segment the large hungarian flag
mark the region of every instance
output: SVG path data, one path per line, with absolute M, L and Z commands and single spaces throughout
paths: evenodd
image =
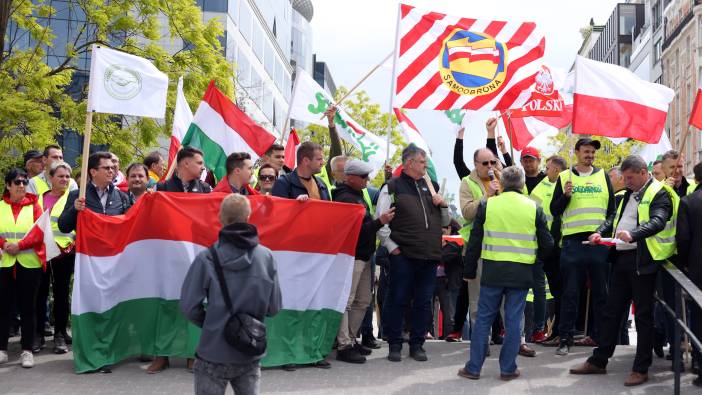
M 160 355 L 193 357 L 200 333 L 198 328 L 186 321 L 178 306 L 183 279 L 194 257 L 216 241 L 220 225 L 218 219 L 219 206 L 226 194 L 153 193 L 144 195 L 126 215 L 109 217 L 86 210 L 79 214 L 72 310 L 73 344 L 75 371 L 86 372 L 138 355 Z M 268 331 L 268 352 L 262 363 L 266 366 L 312 363 L 321 360 L 330 352 L 350 291 L 356 241 L 364 213 L 363 206 L 317 201 L 301 202 L 267 196 L 254 196 L 249 198 L 253 209 L 250 222 L 257 226 L 261 244 L 271 249 L 276 260 L 283 301 L 283 310 L 274 317 L 266 319 Z
M 441 110 L 460 108 L 474 110 L 502 110 L 522 105 L 517 101 L 522 91 L 528 89 L 538 71 L 545 48 L 545 38 L 534 23 L 507 22 L 467 18 L 426 11 L 404 4 L 400 4 L 395 53 L 395 76 L 396 80 L 394 106 L 407 109 L 419 108 Z
M 629 138 L 652 144 L 658 143 L 665 124 L 669 104 L 674 97 L 674 91 L 665 86 L 643 80 L 626 68 L 577 56 L 575 64 L 575 81 L 572 133 Z
M 197 110 L 186 135 L 182 141 L 183 146 L 191 146 L 201 149 L 204 153 L 205 166 L 213 172 L 217 179 L 223 178 L 226 174 L 226 168 L 225 164 L 227 156 L 234 152 L 248 152 L 254 161 L 265 152 L 275 142 L 276 137 L 260 126 L 235 105 L 229 98 L 216 88 L 214 81 L 211 81 Z

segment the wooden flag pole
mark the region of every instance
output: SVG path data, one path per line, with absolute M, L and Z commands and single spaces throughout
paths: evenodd
M 511 113 L 508 109 L 506 112 L 507 116 L 507 126 L 508 124 L 507 131 L 510 142 L 510 153 L 512 158 L 513 164 L 516 163 L 516 158 L 514 157 L 513 138 L 513 131 L 511 121 Z
M 176 152 L 176 158 L 175 156 L 174 161 L 176 161 L 176 163 L 169 164 L 169 169 L 165 177 L 164 176 L 164 181 L 170 179 L 172 176 L 174 172 L 177 165 L 177 154 Z M 182 144 L 181 146 L 180 145 L 177 152 L 179 152 L 182 148 Z
M 690 133 L 690 127 L 689 123 L 687 124 L 685 135 L 684 133 L 683 137 L 679 151 L 681 155 L 684 155 L 685 150 L 688 136 Z
M 354 85 L 350 89 L 346 94 L 337 101 L 336 105 L 338 106 L 347 98 L 367 79 L 379 68 L 394 54 L 392 52 L 386 56 L 380 63 L 375 66 L 359 81 Z
M 88 162 L 90 154 L 90 144 L 92 129 L 93 111 L 88 111 L 86 115 L 85 129 L 83 137 L 83 146 L 81 168 L 81 173 L 79 191 L 79 198 L 85 198 L 87 181 L 89 176 L 88 171 Z
M 389 97 L 389 101 L 388 120 L 386 132 L 387 132 L 386 151 L 386 159 L 385 163 L 389 165 L 390 159 L 390 149 L 392 130 L 393 106 L 396 83 L 396 73 L 397 57 L 399 45 L 399 28 L 401 13 L 401 5 L 398 4 L 397 18 L 393 56 L 393 61 L 391 81 L 391 87 Z

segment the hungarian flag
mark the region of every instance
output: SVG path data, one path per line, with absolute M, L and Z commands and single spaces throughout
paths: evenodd
M 170 143 L 168 159 L 168 168 L 165 174 L 170 174 L 170 168 L 175 165 L 177 154 L 181 146 L 181 142 L 184 138 L 193 119 L 193 115 L 185 97 L 183 90 L 183 77 L 180 77 L 177 86 L 177 93 L 173 119 L 172 134 L 170 139 Z
M 223 178 L 226 174 L 226 168 L 225 164 L 227 156 L 234 152 L 248 152 L 254 161 L 265 152 L 275 142 L 276 137 L 265 129 L 257 124 L 241 110 L 227 97 L 216 88 L 214 81 L 211 81 L 182 142 L 183 147 L 187 145 L 203 150 L 206 167 L 213 172 L 217 179 Z
M 400 126 L 402 135 L 407 143 L 408 145 L 413 144 L 422 149 L 427 153 L 427 172 L 432 180 L 437 181 L 436 169 L 432 159 L 431 158 L 431 151 L 426 141 L 416 126 L 402 110 L 398 108 L 394 108 L 394 112 Z
M 300 141 L 294 128 L 293 128 L 289 134 L 284 153 L 285 155 L 285 161 L 284 165 L 293 170 L 296 166 L 296 153 L 297 147 L 300 143 Z
M 502 110 L 522 105 L 518 101 L 520 93 L 531 86 L 538 71 L 545 48 L 545 38 L 534 23 L 507 22 L 467 18 L 426 11 L 400 3 L 395 53 L 395 88 L 394 105 L 400 108 L 446 110 L 459 108 L 473 110 Z
M 80 374 L 139 355 L 155 355 L 193 357 L 201 330 L 186 320 L 179 310 L 179 300 L 182 284 L 188 269 L 195 256 L 216 241 L 220 227 L 218 216 L 223 193 L 203 194 L 156 193 L 144 195 L 126 215 L 108 217 L 86 210 L 79 214 L 72 305 L 73 348 L 75 369 Z M 364 212 L 363 206 L 316 201 L 301 204 L 297 201 L 260 195 L 249 197 L 252 208 L 251 223 L 257 226 L 261 244 L 273 250 L 283 301 L 283 309 L 274 317 L 266 319 L 268 342 L 267 356 L 261 361 L 264 366 L 311 363 L 322 360 L 331 350 L 350 291 L 356 244 Z
M 658 143 L 665 124 L 669 104 L 674 97 L 674 91 L 665 86 L 643 80 L 626 68 L 592 60 L 578 56 L 575 63 L 576 78 L 574 96 L 573 121 L 572 133 L 617 137 L 626 137 L 652 144 Z
M 689 124 L 699 129 L 702 129 L 702 79 L 701 79 L 693 106 L 689 121 Z

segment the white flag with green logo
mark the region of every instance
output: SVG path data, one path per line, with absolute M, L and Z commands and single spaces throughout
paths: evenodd
M 149 60 L 119 51 L 99 46 L 93 44 L 91 58 L 91 65 L 88 94 L 88 111 L 135 116 L 157 118 L 165 118 L 168 83 L 167 75 L 158 70 Z
M 290 111 L 290 118 L 309 123 L 323 126 L 327 126 L 327 119 L 322 114 L 333 100 L 331 96 L 315 81 L 305 71 L 298 68 Z M 335 118 L 336 129 L 340 137 L 354 146 L 359 152 L 362 160 L 368 162 L 376 169 L 381 169 L 387 157 L 386 144 L 386 139 L 372 134 L 355 121 L 340 108 Z M 394 154 L 395 148 L 391 145 L 390 157 Z

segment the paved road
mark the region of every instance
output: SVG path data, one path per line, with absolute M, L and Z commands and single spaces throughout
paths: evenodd
M 497 364 L 499 346 L 492 346 L 492 356 L 487 360 L 480 381 L 466 380 L 456 376 L 456 372 L 466 361 L 468 343 L 437 342 L 427 342 L 426 348 L 430 358 L 430 362 L 420 363 L 407 358 L 400 363 L 390 363 L 385 359 L 386 347 L 375 352 L 365 365 L 352 365 L 331 360 L 333 368 L 329 370 L 309 368 L 288 372 L 277 369 L 262 371 L 261 392 L 273 394 L 445 394 L 509 394 L 533 393 L 541 395 L 562 394 L 672 394 L 673 376 L 668 369 L 670 362 L 656 358 L 651 370 L 652 378 L 646 385 L 631 389 L 622 386 L 630 369 L 634 351 L 634 347 L 621 347 L 609 365 L 609 374 L 602 376 L 572 376 L 567 373 L 568 368 L 586 358 L 592 349 L 576 347 L 569 357 L 556 357 L 552 348 L 537 348 L 537 358 L 518 358 L 523 377 L 511 382 L 500 382 Z M 116 366 L 112 374 L 73 374 L 71 354 L 57 356 L 46 350 L 36 356 L 36 366 L 32 369 L 22 369 L 18 363 L 18 346 L 16 342 L 11 345 L 11 360 L 9 364 L 0 366 L 0 394 L 84 394 L 88 395 L 107 394 L 192 394 L 192 375 L 184 370 L 185 360 L 173 360 L 171 369 L 156 375 L 145 374 L 146 364 L 131 360 Z M 686 373 L 683 377 L 683 393 L 702 393 L 700 389 L 691 385 L 694 376 Z

